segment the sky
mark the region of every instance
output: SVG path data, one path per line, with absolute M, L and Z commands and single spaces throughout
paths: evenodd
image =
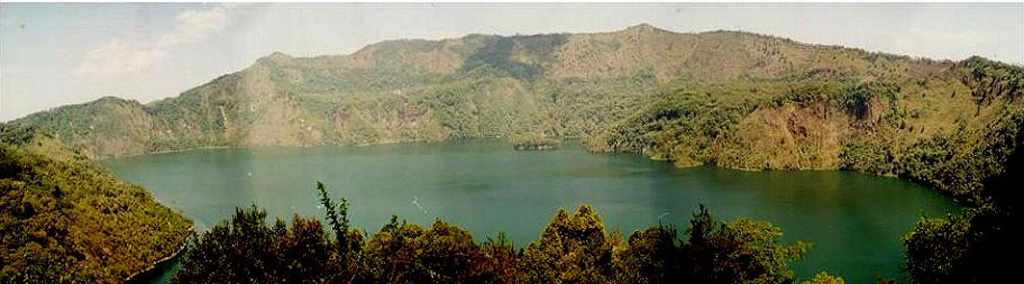
M 795 4 L 763 3 L 725 4 L 678 3 L 616 4 L 545 3 L 493 4 L 453 3 L 314 3 L 214 4 L 192 3 L 165 4 L 149 3 L 0 3 L 0 122 L 62 105 L 90 101 L 107 95 L 147 102 L 178 95 L 222 75 L 246 68 L 257 59 L 277 51 L 296 56 L 349 54 L 371 43 L 392 39 L 433 39 L 454 38 L 473 33 L 507 35 L 570 32 L 608 32 L 644 23 L 675 32 L 697 32 L 719 30 L 739 30 L 784 37 L 807 43 L 849 46 L 875 51 L 938 59 L 962 60 L 974 54 L 1018 65 L 1024 64 L 1024 3 L 945 3 Z

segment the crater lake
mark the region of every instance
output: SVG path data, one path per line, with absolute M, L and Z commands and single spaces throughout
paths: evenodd
M 191 218 L 200 232 L 231 216 L 235 208 L 256 205 L 267 210 L 269 216 L 289 220 L 293 214 L 310 217 L 323 217 L 314 185 L 318 180 L 326 184 L 333 199 L 347 198 L 352 225 L 373 234 L 393 216 L 427 227 L 438 217 L 470 231 L 479 241 L 503 232 L 520 248 L 537 239 L 558 208 L 572 209 L 586 202 L 594 206 L 610 231 L 619 229 L 625 237 L 635 229 L 662 224 L 684 229 L 700 203 L 706 204 L 718 221 L 743 217 L 768 220 L 783 230 L 786 244 L 801 240 L 814 243 L 806 258 L 792 266 L 802 280 L 822 271 L 841 276 L 851 283 L 870 283 L 880 276 L 903 279 L 900 269 L 904 256 L 899 240 L 921 216 L 943 216 L 961 209 L 954 202 L 926 187 L 898 179 L 845 171 L 743 171 L 708 166 L 682 168 L 636 155 L 590 153 L 570 139 L 560 149 L 544 151 L 515 151 L 510 143 L 495 139 L 476 139 L 434 143 L 412 143 L 346 147 L 205 149 L 103 160 L 115 175 L 148 188 L 157 200 Z M 177 268 L 171 263 L 146 276 L 145 282 L 167 282 Z

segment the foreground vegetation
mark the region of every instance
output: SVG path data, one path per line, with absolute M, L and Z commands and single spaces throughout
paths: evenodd
M 174 255 L 179 250 L 191 231 L 190 221 L 158 203 L 142 188 L 122 181 L 94 165 L 80 154 L 36 129 L 0 125 L 0 241 L 0 283 L 117 283 L 145 269 L 160 259 Z
M 348 227 L 347 202 L 332 202 L 322 185 L 318 184 L 321 201 L 326 209 L 327 230 L 318 220 L 294 216 L 290 226 L 282 219 L 268 225 L 265 212 L 257 208 L 237 209 L 232 219 L 221 223 L 192 241 L 174 281 L 180 283 L 476 283 L 661 283 L 678 282 L 703 283 L 789 283 L 796 279 L 788 264 L 801 259 L 810 247 L 809 243 L 781 244 L 782 231 L 769 223 L 742 218 L 725 223 L 716 221 L 703 206 L 696 212 L 682 236 L 672 227 L 658 226 L 634 232 L 627 237 L 607 232 L 603 222 L 594 209 L 584 204 L 571 213 L 563 209 L 557 211 L 538 240 L 518 249 L 501 235 L 479 244 L 468 232 L 438 219 L 427 229 L 394 218 L 377 232 L 367 237 L 365 232 Z M 823 274 L 815 278 L 816 283 L 842 283 L 841 279 Z

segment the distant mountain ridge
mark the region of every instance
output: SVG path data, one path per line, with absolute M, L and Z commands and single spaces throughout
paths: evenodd
M 1020 116 L 1021 68 L 976 57 L 959 62 L 920 59 L 835 46 L 812 45 L 781 38 L 742 32 L 675 33 L 644 24 L 613 32 L 516 36 L 471 35 L 445 40 L 393 40 L 372 44 L 352 54 L 298 58 L 276 52 L 257 60 L 252 66 L 183 92 L 180 96 L 146 104 L 111 97 L 36 113 L 9 123 L 35 125 L 96 158 L 215 146 L 293 146 L 348 145 L 524 135 L 585 138 L 590 149 L 641 153 L 684 166 L 704 164 L 756 169 L 848 169 L 900 176 L 934 185 L 965 199 L 981 199 L 971 187 L 987 176 L 1000 172 L 1003 154 L 993 157 L 969 176 L 947 181 L 939 177 L 960 173 L 950 162 L 985 150 L 1012 148 L 1016 140 L 993 146 L 992 135 L 1018 131 L 1013 121 Z
M 586 124 L 578 114 L 557 114 L 559 95 L 574 84 L 634 89 L 632 97 L 648 95 L 679 80 L 718 81 L 740 78 L 770 78 L 862 74 L 879 77 L 902 76 L 879 66 L 904 65 L 918 73 L 936 72 L 953 65 L 949 62 L 913 61 L 902 57 L 869 54 L 858 50 L 800 44 L 789 40 L 740 32 L 674 33 L 643 24 L 617 32 L 586 34 L 554 34 L 510 37 L 479 35 L 437 41 L 419 40 L 392 40 L 370 45 L 350 55 L 297 58 L 275 52 L 243 70 L 223 76 L 171 98 L 144 105 L 110 97 L 30 115 L 12 122 L 35 124 L 95 156 L 104 157 L 207 146 L 355 144 L 505 135 L 521 131 L 539 131 L 558 136 L 578 136 L 596 131 L 596 125 L 562 127 L 557 123 Z M 437 113 L 440 101 L 466 108 L 454 113 Z M 447 120 L 469 118 L 471 125 L 458 125 Z M 480 113 L 494 102 L 498 113 Z M 868 56 L 883 58 L 884 64 L 861 59 Z M 473 93 L 469 98 L 451 97 L 451 93 Z M 522 121 L 506 119 L 531 115 L 540 116 Z M 615 112 L 607 117 L 616 120 L 623 115 Z

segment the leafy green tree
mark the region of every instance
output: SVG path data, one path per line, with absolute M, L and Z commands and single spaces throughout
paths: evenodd
M 782 235 L 782 230 L 765 221 L 758 221 L 742 218 L 726 223 L 716 223 L 703 205 L 695 212 L 688 230 L 689 240 L 683 247 L 683 267 L 687 278 L 700 283 L 783 283 L 795 281 L 795 273 L 786 266 L 789 262 L 801 260 L 811 245 L 805 242 L 798 242 L 792 245 L 782 245 L 778 243 Z
M 342 198 L 340 202 L 336 203 L 331 200 L 324 185 L 319 181 L 315 183 L 317 191 L 320 196 L 321 204 L 325 209 L 326 218 L 331 227 L 340 246 L 344 248 L 349 248 L 349 242 L 346 238 L 349 230 L 349 221 L 347 213 L 348 209 L 348 204 L 346 199 Z
M 305 219 L 297 216 L 293 217 L 291 228 L 280 218 L 272 227 L 266 221 L 266 212 L 253 206 L 245 209 L 237 208 L 230 222 L 223 222 L 214 226 L 208 231 L 190 241 L 189 248 L 182 260 L 182 268 L 175 277 L 174 282 L 179 283 L 297 283 L 339 281 L 344 279 L 341 274 L 343 266 L 320 222 L 314 219 Z
M 962 214 L 952 214 L 944 218 L 921 218 L 914 229 L 901 239 L 906 251 L 906 269 L 915 282 L 922 283 L 988 283 L 999 282 L 1013 276 L 1016 262 L 1007 259 L 1014 257 L 1024 250 L 1024 246 L 1020 242 L 1022 237 L 1019 227 L 1019 217 L 986 210 L 977 210 Z
M 403 219 L 400 223 L 396 216 L 392 216 L 391 221 L 370 237 L 364 249 L 366 265 L 365 264 L 367 278 L 376 283 L 411 283 L 418 280 L 429 280 L 429 273 L 415 259 L 416 246 L 415 239 L 424 233 L 421 227 L 411 224 L 407 224 Z
M 970 232 L 970 216 L 962 215 L 951 215 L 946 219 L 937 218 L 933 219 L 923 218 L 919 220 L 914 230 L 903 237 L 907 257 L 906 268 L 915 281 L 921 283 L 962 283 L 966 280 L 964 276 L 970 273 L 966 257 L 970 250 L 974 240 Z
M 379 283 L 488 283 L 501 282 L 498 277 L 509 278 L 508 273 L 514 273 L 514 264 L 503 263 L 510 260 L 507 255 L 485 255 L 469 233 L 437 219 L 428 231 L 416 225 L 398 221 L 396 216 L 378 232 L 372 235 L 365 248 L 366 277 L 370 282 Z M 506 254 L 502 243 L 488 250 Z M 494 265 L 491 269 L 485 268 L 489 265 Z M 510 265 L 513 270 L 508 272 Z
M 571 217 L 563 208 L 558 210 L 550 223 L 544 230 L 539 241 L 530 244 L 525 250 L 522 262 L 524 266 L 524 281 L 530 283 L 606 283 L 612 279 L 612 248 L 605 233 L 603 222 L 591 206 L 585 204 L 577 208 Z
M 615 255 L 616 276 L 615 283 L 674 283 L 683 279 L 682 252 L 680 247 L 681 243 L 677 231 L 669 227 L 657 226 L 643 230 L 639 230 L 630 234 L 625 248 L 617 251 Z
M 333 232 L 335 237 L 331 245 L 332 259 L 337 261 L 341 271 L 338 280 L 345 280 L 349 282 L 357 280 L 361 270 L 360 266 L 361 262 L 364 233 L 350 228 L 348 214 L 348 201 L 343 197 L 340 202 L 335 203 L 329 196 L 326 187 L 320 182 L 316 182 L 316 189 L 320 198 L 321 204 L 325 210 L 325 217 Z

